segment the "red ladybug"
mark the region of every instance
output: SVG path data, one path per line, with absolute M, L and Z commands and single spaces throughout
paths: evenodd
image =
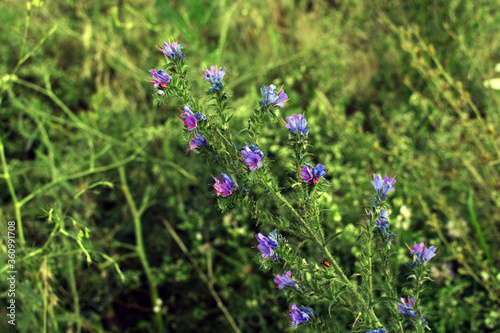
M 328 261 L 324 261 L 322 264 L 328 267 L 331 267 L 330 263 Z

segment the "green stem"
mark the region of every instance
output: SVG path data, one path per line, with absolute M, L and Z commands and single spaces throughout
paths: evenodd
M 423 316 L 422 309 L 420 305 L 420 293 L 424 290 L 423 281 L 425 281 L 426 273 L 426 267 L 423 265 L 414 266 L 414 273 L 413 275 L 414 279 L 413 292 L 413 296 L 416 301 L 417 318 L 414 323 L 419 333 L 424 333 L 424 329 L 422 325 L 422 320 Z
M 237 150 L 237 149 L 226 136 L 221 133 L 220 128 L 216 125 L 215 129 L 220 138 L 225 142 L 226 151 L 229 152 L 230 148 Z
M 76 324 L 77 326 L 77 333 L 81 333 L 81 321 L 80 314 L 79 297 L 77 288 L 76 279 L 74 273 L 75 269 L 74 268 L 73 256 L 69 255 L 66 262 L 67 266 L 68 281 L 70 286 L 71 292 L 73 296 L 73 304 Z M 59 220 L 60 226 L 60 232 L 65 231 L 64 219 L 63 218 Z M 67 238 L 63 237 L 63 243 L 66 250 L 70 248 Z
M 389 297 L 397 298 L 397 294 L 394 290 L 393 277 L 394 276 L 390 275 L 391 265 L 387 261 L 391 255 L 392 251 L 385 245 L 386 251 L 379 251 L 380 259 L 382 263 L 381 272 L 384 276 L 385 282 L 386 282 L 385 287 L 386 296 L 391 296 Z M 399 319 L 400 317 L 398 313 L 398 308 L 396 304 L 390 303 L 387 310 L 391 313 L 392 318 L 391 320 L 392 324 L 397 331 L 401 333 L 405 333 L 404 332 L 401 321 Z
M 372 249 L 372 245 L 373 235 L 372 224 L 370 221 L 370 228 L 368 234 L 368 247 L 367 245 L 368 251 L 368 273 L 369 271 L 368 278 L 368 301 L 370 305 L 372 303 L 373 291 L 373 280 L 372 275 L 373 271 L 372 266 L 373 265 L 372 260 L 372 254 L 373 256 Z
M 147 258 L 144 246 L 141 221 L 142 210 L 138 209 L 132 196 L 128 185 L 124 167 L 123 165 L 118 168 L 120 179 L 122 184 L 121 188 L 125 196 L 133 217 L 134 228 L 136 239 L 136 250 L 142 265 L 149 285 L 151 301 L 153 309 L 155 309 L 159 303 L 159 298 L 157 286 L 154 280 Z M 157 328 L 160 332 L 164 332 L 165 330 L 163 319 L 161 315 L 161 311 L 155 311 L 155 320 Z
M 86 249 L 81 241 L 76 237 L 68 233 L 65 229 L 61 227 L 59 231 L 61 233 L 66 236 L 75 240 L 82 251 L 86 256 L 87 263 L 89 266 L 92 262 L 90 255 Z
M 187 257 L 209 290 L 210 293 L 225 316 L 233 330 L 237 333 L 241 332 L 236 323 L 227 309 L 224 304 L 222 300 L 214 288 L 213 284 L 196 262 L 192 255 L 187 248 L 168 221 L 164 220 L 165 225 L 170 234 Z
M 75 126 L 84 131 L 94 135 L 105 141 L 109 142 L 121 147 L 127 147 L 127 143 L 103 133 L 80 120 L 77 115 L 75 115 L 63 101 L 53 92 L 50 86 L 47 87 L 47 89 L 43 88 L 38 85 L 32 83 L 18 78 L 11 80 L 14 82 L 32 89 L 40 93 L 45 95 L 51 99 L 68 117 L 74 124 Z
M 258 138 L 260 134 L 260 127 L 263 121 L 263 118 L 265 114 L 265 110 L 259 109 L 258 109 L 254 111 L 253 123 L 252 121 L 252 124 L 253 140 L 257 145 Z
M 15 214 L 19 235 L 19 239 L 21 246 L 24 246 L 25 240 L 23 229 L 22 220 L 21 209 L 22 203 L 19 202 L 10 176 L 9 169 L 5 155 L 3 142 L 0 134 L 0 155 L 3 171 L 3 177 L 6 181 L 12 200 L 14 204 Z
M 124 165 L 130 162 L 135 159 L 138 153 L 133 153 L 132 155 L 122 160 L 116 162 L 112 164 L 104 166 L 75 173 L 75 174 L 61 176 L 44 185 L 31 193 L 18 202 L 21 207 L 28 202 L 41 193 L 45 193 L 48 189 L 57 184 L 64 181 L 81 178 L 89 175 L 111 170 Z

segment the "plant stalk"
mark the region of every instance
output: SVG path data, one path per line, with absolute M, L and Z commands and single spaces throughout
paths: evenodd
M 159 304 L 159 296 L 157 286 L 154 280 L 147 258 L 144 246 L 141 221 L 142 210 L 138 210 L 134 200 L 132 196 L 128 185 L 124 167 L 122 164 L 118 169 L 120 178 L 122 184 L 121 188 L 125 196 L 132 214 L 136 239 L 136 252 L 138 255 L 146 276 L 150 290 L 151 302 L 154 310 Z M 160 311 L 155 311 L 155 322 L 159 332 L 165 332 L 165 328 L 161 314 L 161 308 Z

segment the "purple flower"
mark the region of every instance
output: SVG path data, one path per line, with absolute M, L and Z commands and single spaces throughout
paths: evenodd
M 281 258 L 272 250 L 279 247 L 278 240 L 282 236 L 278 234 L 276 228 L 274 231 L 268 234 L 268 237 L 263 236 L 263 234 L 259 233 L 255 236 L 259 242 L 256 248 L 262 252 L 262 259 L 269 258 L 274 261 Z
M 223 173 L 221 173 L 221 180 L 217 179 L 218 178 L 213 177 L 215 181 L 215 184 L 211 185 L 215 188 L 217 196 L 223 195 L 221 196 L 226 197 L 232 194 L 233 192 L 237 187 L 237 186 L 232 177 L 227 175 Z
M 262 108 L 266 108 L 270 106 L 277 106 L 281 108 L 282 108 L 286 105 L 284 104 L 288 99 L 288 97 L 284 90 L 280 90 L 279 94 L 275 91 L 276 87 L 276 86 L 272 84 L 267 88 L 267 90 L 265 85 L 263 85 L 261 89 L 262 97 L 261 101 L 262 107 Z
M 292 116 L 288 117 L 286 117 L 287 123 L 285 124 L 282 120 L 282 124 L 293 134 L 301 136 L 307 136 L 308 133 L 307 122 L 303 115 L 301 114 L 292 114 Z
M 277 276 L 274 280 L 274 281 L 277 285 L 277 287 L 281 290 L 287 287 L 297 288 L 297 284 L 295 281 L 295 277 L 294 279 L 291 275 L 291 271 L 287 271 L 285 274 L 281 275 L 277 275 Z
M 230 185 L 232 189 L 236 189 L 237 187 L 237 185 L 231 176 L 226 175 L 228 174 L 221 173 L 221 175 L 223 182 Z
M 263 153 L 261 152 L 259 148 L 251 144 L 250 146 L 246 145 L 240 152 L 244 157 L 245 158 L 241 160 L 246 163 L 251 171 L 255 171 L 257 169 L 262 167 L 262 163 L 261 160 L 265 157 Z
M 258 154 L 261 158 L 262 160 L 265 157 L 263 153 L 261 152 L 260 148 L 256 146 L 251 143 L 250 146 L 248 146 L 253 153 Z
M 367 333 L 386 333 L 386 329 L 383 327 L 381 327 L 375 330 L 371 331 L 364 332 Z
M 313 166 L 305 162 L 306 166 L 306 167 L 302 168 L 300 174 L 301 177 L 304 182 L 308 182 L 311 183 L 311 179 L 313 184 L 316 184 L 320 178 L 326 175 L 325 168 L 326 167 L 320 164 L 313 168 Z
M 184 60 L 184 54 L 181 50 L 183 47 L 175 41 L 170 44 L 166 42 L 163 43 L 163 48 L 159 47 L 161 46 L 156 45 L 156 48 L 160 51 L 171 60 L 175 60 L 177 58 Z
M 291 326 L 296 326 L 299 324 L 304 323 L 309 321 L 312 315 L 313 317 L 314 313 L 314 312 L 312 308 L 308 306 L 301 306 L 299 309 L 296 305 L 292 304 L 290 306 L 290 314 L 288 315 L 292 320 Z
M 206 147 L 208 146 L 208 142 L 206 138 L 205 138 L 197 131 L 192 139 L 190 144 L 190 148 L 187 149 L 186 153 L 195 149 L 201 148 L 202 147 Z
M 163 70 L 159 70 L 157 71 L 151 68 L 150 73 L 151 73 L 153 77 L 149 81 L 149 82 L 154 84 L 154 88 L 157 89 L 160 87 L 164 89 L 171 80 L 170 76 Z M 159 94 L 163 94 L 162 90 L 157 91 L 162 93 Z
M 183 121 L 185 126 L 187 127 L 188 131 L 190 131 L 196 128 L 198 120 L 197 119 L 191 110 L 189 105 L 188 105 L 184 107 L 184 109 L 182 117 L 176 116 Z
M 414 264 L 415 262 L 419 265 L 423 264 L 421 263 L 428 264 L 426 263 L 437 254 L 435 254 L 436 248 L 433 246 L 426 248 L 426 243 L 425 245 L 422 241 L 420 244 L 416 243 L 413 246 L 413 251 L 410 247 L 410 254 L 414 256 Z
M 409 298 L 408 302 L 403 298 L 401 298 L 402 303 L 404 303 L 404 305 L 397 303 L 398 309 L 399 307 L 398 312 L 400 314 L 404 314 L 409 316 L 414 317 L 418 314 L 415 313 L 417 312 L 412 309 L 415 304 L 416 300 L 415 298 Z
M 222 88 L 223 84 L 222 85 L 223 78 L 225 74 L 225 67 L 223 67 L 218 69 L 217 70 L 215 65 L 212 65 L 210 69 L 208 70 L 204 70 L 205 74 L 203 78 L 203 80 L 204 80 L 212 84 L 212 87 L 208 90 L 211 91 L 218 91 Z
M 370 182 L 372 183 L 377 193 L 382 201 L 386 198 L 387 194 L 391 192 L 394 192 L 395 190 L 393 186 L 396 182 L 395 178 L 389 178 L 386 174 L 383 179 L 380 175 L 374 174 L 373 173 L 374 179 L 374 180 Z
M 302 167 L 300 174 L 301 177 L 304 182 L 308 182 L 313 179 L 313 169 L 307 166 L 303 168 Z

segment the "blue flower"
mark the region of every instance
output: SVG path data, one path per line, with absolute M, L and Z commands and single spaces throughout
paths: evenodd
M 279 247 L 278 240 L 282 237 L 277 232 L 276 228 L 274 231 L 268 234 L 268 237 L 263 236 L 263 234 L 259 233 L 255 236 L 259 242 L 257 247 L 262 253 L 262 259 L 268 258 L 268 257 L 274 261 L 281 258 L 272 250 Z
M 215 188 L 217 196 L 223 195 L 221 196 L 226 197 L 232 194 L 233 192 L 237 187 L 237 186 L 232 177 L 227 175 L 228 174 L 221 173 L 221 180 L 217 179 L 218 178 L 213 177 L 215 181 L 215 184 L 211 185 Z
M 223 67 L 218 69 L 217 70 L 215 65 L 212 65 L 210 69 L 206 70 L 204 70 L 205 74 L 203 78 L 203 80 L 204 80 L 212 84 L 212 87 L 208 90 L 211 91 L 218 91 L 222 88 L 223 84 L 222 85 L 223 78 L 225 74 L 225 67 Z
M 413 309 L 414 304 L 415 306 L 416 300 L 415 298 L 409 298 L 408 302 L 407 300 L 406 302 L 405 298 L 401 298 L 401 301 L 404 305 L 397 303 L 398 309 L 399 307 L 398 312 L 400 314 L 404 314 L 409 316 L 414 317 L 418 314 Z
M 389 178 L 386 174 L 383 179 L 382 179 L 381 175 L 373 174 L 374 178 L 375 179 L 371 182 L 374 187 L 376 192 L 379 196 L 382 201 L 384 201 L 388 193 L 394 192 L 395 190 L 393 186 L 396 182 L 395 178 Z
M 263 153 L 262 152 L 259 147 L 256 146 L 251 143 L 250 146 L 248 146 L 253 153 L 258 154 L 261 158 L 262 160 L 265 157 Z
M 288 315 L 292 320 L 291 326 L 296 326 L 302 323 L 308 322 L 314 314 L 314 312 L 312 308 L 308 306 L 301 306 L 299 309 L 296 305 L 292 304 L 290 306 L 290 314 Z
M 169 75 L 163 70 L 159 70 L 157 71 L 151 68 L 150 73 L 151 73 L 153 77 L 149 81 L 149 82 L 154 84 L 154 89 L 162 88 L 162 89 L 166 87 L 171 81 L 171 79 Z M 158 94 L 163 94 L 163 90 L 158 90 Z
M 390 224 L 388 220 L 388 212 L 385 210 L 381 210 L 380 213 L 381 217 L 375 221 L 375 225 L 381 229 L 384 234 L 387 234 Z
M 380 214 L 381 217 L 375 220 L 375 226 L 379 228 L 381 232 L 382 236 L 388 244 L 389 244 L 392 237 L 397 236 L 397 235 L 393 233 L 389 230 L 390 224 L 389 220 L 388 219 L 388 213 L 386 210 L 382 210 L 381 209 Z M 369 217 L 373 219 L 374 215 L 373 211 L 369 211 L 368 216 L 369 214 Z M 368 223 L 370 223 L 370 219 L 368 217 L 364 217 Z
M 191 141 L 190 146 L 191 147 L 187 149 L 186 153 L 189 151 L 203 147 L 207 147 L 208 146 L 208 142 L 206 138 L 203 137 L 200 133 L 196 132 L 195 135 Z
M 265 85 L 263 85 L 261 89 L 262 97 L 261 101 L 262 107 L 262 108 L 266 108 L 270 106 L 277 106 L 281 108 L 282 108 L 286 105 L 284 104 L 288 99 L 288 97 L 284 90 L 280 90 L 279 94 L 275 91 L 276 87 L 276 86 L 272 84 L 267 88 L 267 90 Z
M 241 160 L 246 163 L 251 171 L 255 171 L 257 169 L 262 167 L 262 163 L 261 160 L 265 157 L 263 153 L 261 152 L 259 148 L 251 144 L 250 146 L 246 145 L 240 152 L 244 157 L 245 158 Z
M 175 116 L 182 120 L 188 131 L 190 131 L 196 128 L 197 126 L 198 119 L 197 118 L 190 109 L 190 105 L 186 105 L 184 108 L 183 114 L 181 117 L 177 116 Z
M 204 121 L 208 118 L 205 115 L 200 112 L 196 112 L 195 114 L 194 112 L 194 116 L 197 120 L 198 121 Z
M 237 187 L 237 185 L 231 176 L 226 175 L 228 174 L 221 173 L 221 175 L 223 182 L 230 185 L 232 189 L 236 189 Z
M 307 182 L 311 183 L 311 179 L 313 184 L 316 184 L 320 178 L 326 175 L 325 166 L 324 166 L 320 164 L 313 168 L 313 166 L 308 163 L 305 163 L 306 167 L 302 168 L 300 174 L 301 177 L 304 182 Z
M 419 265 L 423 264 L 427 264 L 428 261 L 435 256 L 437 255 L 435 254 L 436 248 L 433 246 L 426 248 L 426 243 L 425 245 L 422 241 L 420 244 L 416 243 L 413 246 L 413 251 L 410 247 L 410 254 L 414 256 L 414 263 L 418 264 Z
M 298 286 L 296 282 L 295 283 L 295 278 L 291 276 L 291 271 L 287 271 L 285 274 L 281 275 L 277 275 L 277 276 L 274 280 L 274 281 L 277 285 L 277 287 L 281 290 L 287 287 L 297 288 Z
M 183 47 L 175 41 L 170 44 L 166 42 L 163 43 L 163 48 L 157 45 L 156 48 L 160 51 L 171 60 L 175 60 L 177 58 L 184 60 L 184 54 L 181 50 Z
M 292 116 L 288 117 L 286 117 L 287 123 L 285 124 L 282 120 L 282 124 L 290 131 L 290 133 L 300 136 L 307 136 L 308 133 L 307 122 L 303 115 L 301 114 L 292 114 Z
M 391 238 L 398 235 L 393 233 L 389 230 L 390 224 L 389 220 L 388 219 L 388 212 L 385 210 L 381 210 L 380 213 L 381 217 L 375 221 L 375 225 L 380 228 L 382 233 L 385 238 L 387 243 L 389 243 Z

